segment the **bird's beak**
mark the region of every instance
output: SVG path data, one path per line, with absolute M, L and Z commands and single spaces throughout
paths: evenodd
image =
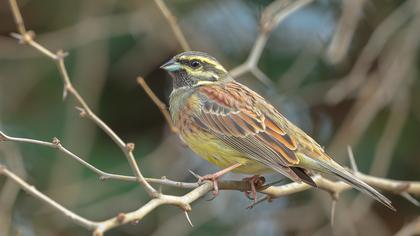
M 162 65 L 161 67 L 160 65 L 160 68 L 165 70 L 169 72 L 177 71 L 177 70 L 181 69 L 181 64 L 177 62 L 173 59 L 170 60 Z

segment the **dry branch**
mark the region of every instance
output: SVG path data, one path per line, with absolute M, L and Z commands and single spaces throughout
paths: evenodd
M 31 46 L 50 58 L 56 62 L 64 83 L 63 98 L 66 98 L 68 92 L 75 97 L 77 101 L 81 106 L 81 113 L 95 123 L 100 128 L 115 142 L 125 155 L 139 183 L 143 185 L 147 193 L 152 197 L 158 196 L 159 194 L 144 178 L 140 171 L 133 154 L 133 150 L 127 146 L 127 144 L 104 122 L 93 112 L 83 98 L 74 87 L 70 80 L 64 61 L 66 53 L 60 49 L 57 53 L 53 53 L 45 47 L 37 43 L 33 38 L 34 34 L 27 31 L 22 22 L 17 19 L 22 19 L 21 14 L 18 7 L 12 7 L 17 5 L 16 0 L 9 0 L 11 6 L 12 12 L 15 17 L 17 27 L 21 34 L 13 34 L 14 37 L 18 39 L 23 43 Z
M 150 88 L 142 77 L 138 77 L 137 80 L 138 83 L 144 90 L 154 103 L 159 109 L 164 117 L 172 132 L 177 133 L 178 133 L 178 130 L 174 125 L 172 121 L 171 115 L 169 113 L 166 104 L 161 101 Z
M 202 183 L 193 183 L 173 181 L 165 178 L 157 179 L 143 177 L 133 155 L 134 144 L 124 142 L 107 124 L 97 117 L 71 83 L 64 61 L 65 54 L 62 50 L 55 53 L 34 41 L 34 33 L 27 31 L 17 4 L 15 0 L 9 0 L 19 34 L 13 34 L 21 43 L 29 45 L 56 62 L 64 83 L 64 98 L 68 93 L 74 96 L 81 107 L 78 108 L 83 116 L 88 118 L 104 131 L 120 148 L 126 156 L 135 175 L 131 176 L 118 175 L 105 172 L 90 164 L 64 147 L 58 139 L 48 142 L 31 139 L 9 136 L 0 131 L 0 141 L 7 141 L 21 143 L 29 143 L 57 149 L 89 169 L 103 179 L 114 179 L 126 181 L 138 181 L 152 198 L 149 202 L 134 211 L 126 213 L 121 213 L 116 216 L 103 221 L 92 221 L 78 215 L 53 200 L 20 178 L 4 166 L 0 166 L 0 174 L 5 176 L 19 185 L 22 189 L 61 213 L 83 227 L 93 231 L 94 235 L 100 236 L 111 229 L 127 223 L 141 220 L 148 214 L 161 205 L 174 205 L 186 212 L 191 210 L 190 204 L 213 190 L 213 183 L 206 181 Z M 261 20 L 261 31 L 247 60 L 230 73 L 237 76 L 249 71 L 262 81 L 268 82 L 269 80 L 257 65 L 259 59 L 271 32 L 282 20 L 292 13 L 313 1 L 309 0 L 288 1 L 278 0 L 267 7 Z M 409 194 L 420 195 L 420 182 L 410 181 L 399 181 L 375 177 L 358 172 L 353 159 L 353 172 L 363 181 L 380 190 L 397 194 L 409 198 Z M 303 183 L 291 183 L 280 186 L 267 186 L 257 190 L 265 195 L 261 201 L 280 197 L 307 190 L 312 187 Z M 313 177 L 319 188 L 325 190 L 333 196 L 333 203 L 332 212 L 334 212 L 334 205 L 342 192 L 352 187 L 343 182 L 330 180 L 318 175 Z M 184 50 L 189 50 L 188 44 L 173 16 L 162 0 L 155 0 L 156 3 L 170 24 L 177 38 Z M 146 84 L 143 79 L 139 77 L 138 82 L 161 111 L 173 131 L 173 126 L 165 104 L 159 100 Z M 157 192 L 150 183 L 192 189 L 183 196 L 168 195 Z M 223 190 L 250 191 L 249 183 L 242 181 L 228 181 L 219 181 L 219 188 Z
M 283 20 L 293 13 L 312 2 L 314 0 L 299 0 L 295 1 L 285 0 L 277 0 L 270 4 L 268 7 L 264 9 L 260 22 L 260 32 L 252 48 L 246 61 L 236 67 L 230 71 L 230 75 L 235 78 L 236 78 L 248 72 L 250 72 L 258 79 L 265 84 L 271 86 L 272 84 L 271 80 L 258 68 L 258 62 L 269 38 L 273 29 L 279 25 Z
M 165 3 L 164 0 L 156 0 L 154 1 L 158 7 L 169 24 L 174 33 L 177 40 L 180 44 L 183 51 L 190 51 L 191 49 L 179 25 L 178 24 L 177 19 L 168 8 Z
M 94 231 L 96 235 L 101 235 L 108 230 L 127 223 L 140 220 L 157 207 L 163 205 L 175 205 L 186 211 L 191 211 L 190 204 L 203 196 L 213 190 L 213 183 L 208 181 L 201 183 L 178 182 L 164 178 L 160 179 L 145 178 L 151 183 L 155 183 L 175 187 L 192 189 L 193 190 L 181 197 L 161 194 L 158 198 L 154 198 L 137 210 L 127 213 L 122 213 L 117 216 L 101 222 L 93 221 L 84 218 L 65 208 L 15 175 L 5 167 L 1 165 L 0 173 L 11 179 L 21 186 L 27 192 L 60 212 L 64 215 L 83 227 Z M 404 196 L 404 194 L 420 195 L 420 182 L 408 181 L 400 181 L 374 177 L 357 172 L 356 175 L 362 180 L 374 187 L 381 190 Z M 121 180 L 135 180 L 134 177 L 115 175 L 104 172 L 96 168 L 85 162 L 61 146 L 60 142 L 56 140 L 50 143 L 36 140 L 12 137 L 6 135 L 0 131 L 0 135 L 5 141 L 29 143 L 58 149 L 72 157 L 97 174 L 101 176 L 106 176 Z M 280 186 L 275 186 L 263 187 L 257 191 L 266 195 L 262 200 L 278 198 L 311 189 L 311 186 L 301 183 L 291 183 Z M 328 192 L 337 200 L 339 196 L 342 192 L 351 188 L 351 186 L 343 182 L 335 182 L 327 179 L 319 175 L 313 177 L 319 188 Z M 249 191 L 251 187 L 247 181 L 219 181 L 219 189 L 224 190 Z

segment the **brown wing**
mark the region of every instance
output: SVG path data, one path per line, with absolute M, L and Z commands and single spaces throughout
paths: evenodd
M 306 174 L 300 170 L 290 166 L 297 165 L 299 161 L 294 152 L 297 147 L 295 142 L 278 123 L 265 114 L 259 107 L 261 101 L 265 101 L 259 95 L 242 85 L 234 82 L 222 85 L 204 86 L 198 89 L 197 93 L 201 100 L 202 108 L 202 112 L 194 118 L 194 122 L 204 129 L 215 134 L 228 145 L 233 148 L 246 154 L 255 160 L 282 173 L 286 172 L 289 177 L 296 181 L 305 180 L 302 176 Z

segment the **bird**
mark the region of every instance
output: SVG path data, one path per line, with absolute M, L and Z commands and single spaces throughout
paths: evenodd
M 290 121 L 260 95 L 246 86 L 236 81 L 218 61 L 207 53 L 196 51 L 187 51 L 176 55 L 161 66 L 173 79 L 173 88 L 169 98 L 169 109 L 174 125 L 179 131 L 179 137 L 191 150 L 206 160 L 223 169 L 219 172 L 204 177 L 215 182 L 214 189 L 218 192 L 217 180 L 220 176 L 230 171 L 239 173 L 255 175 L 250 178 L 254 201 L 256 196 L 254 183 L 258 183 L 258 177 L 263 174 L 273 172 L 279 173 L 293 181 L 318 187 L 310 174 L 314 172 L 332 174 L 391 209 L 394 210 L 390 200 L 346 169 L 332 159 L 317 142 Z

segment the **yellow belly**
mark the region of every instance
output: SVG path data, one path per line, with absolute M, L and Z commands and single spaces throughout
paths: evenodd
M 182 137 L 186 143 L 193 151 L 204 159 L 221 168 L 226 168 L 233 165 L 237 163 L 241 163 L 242 165 L 234 170 L 233 172 L 248 174 L 261 174 L 274 171 L 273 170 L 251 159 L 242 153 L 229 147 L 221 141 L 214 137 L 205 133 L 196 134 L 182 135 Z

